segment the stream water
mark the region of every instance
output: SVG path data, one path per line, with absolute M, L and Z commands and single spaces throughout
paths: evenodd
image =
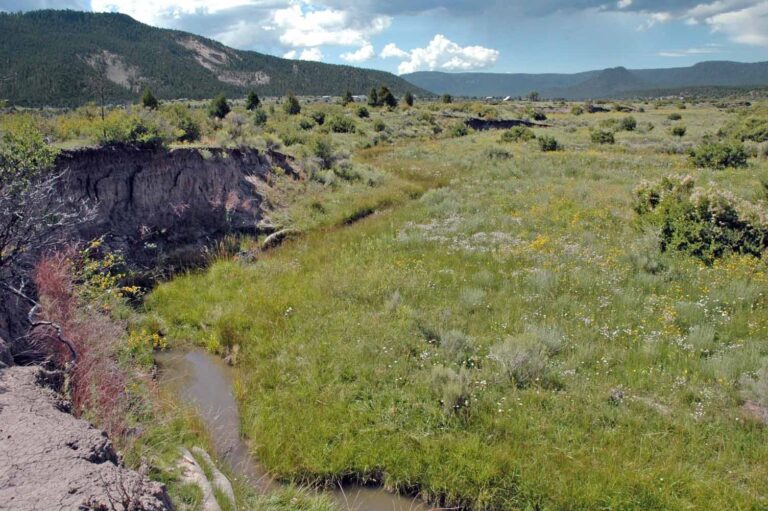
M 187 352 L 169 352 L 158 355 L 157 359 L 160 370 L 160 378 L 163 384 L 172 388 L 180 400 L 195 407 L 211 436 L 216 455 L 231 467 L 237 476 L 245 478 L 264 493 L 279 487 L 280 483 L 272 479 L 264 468 L 251 453 L 249 447 L 240 434 L 240 419 L 232 388 L 234 371 L 219 358 L 203 351 L 195 350 Z M 422 500 L 404 497 L 378 488 L 352 485 L 328 491 L 342 507 L 351 511 L 425 511 L 429 508 Z

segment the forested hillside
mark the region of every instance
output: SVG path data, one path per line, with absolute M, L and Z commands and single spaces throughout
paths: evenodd
M 183 98 L 207 98 L 217 94 L 242 95 L 251 88 L 261 95 L 283 95 L 290 91 L 302 95 L 338 95 L 349 89 L 352 93 L 364 93 L 374 86 L 386 85 L 397 95 L 409 90 L 417 94 L 422 90 L 387 72 L 313 62 L 289 60 L 250 51 L 239 51 L 205 38 L 188 33 L 151 27 L 122 14 L 46 10 L 17 14 L 0 14 L 0 99 L 22 106 L 70 106 L 101 98 L 102 93 L 107 101 L 135 100 L 144 88 L 149 87 L 160 99 Z

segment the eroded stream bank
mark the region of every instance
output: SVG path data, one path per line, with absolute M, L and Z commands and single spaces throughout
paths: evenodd
M 245 478 L 263 493 L 279 487 L 280 483 L 272 479 L 266 470 L 251 453 L 246 442 L 240 435 L 240 418 L 233 391 L 234 371 L 219 358 L 200 349 L 187 352 L 167 352 L 157 356 L 160 378 L 164 386 L 169 386 L 183 403 L 193 405 L 197 410 L 211 436 L 216 455 L 231 467 L 237 477 Z M 329 492 L 342 508 L 357 511 L 423 511 L 429 508 L 422 500 L 404 497 L 381 489 L 349 484 Z

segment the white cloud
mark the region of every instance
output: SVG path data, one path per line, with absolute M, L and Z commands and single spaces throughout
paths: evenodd
M 370 37 L 383 31 L 391 25 L 391 18 L 387 16 L 374 16 L 369 19 L 360 19 L 352 15 L 351 11 L 331 9 L 313 10 L 303 10 L 300 5 L 294 4 L 289 7 L 278 9 L 273 12 L 271 21 L 267 24 L 280 34 L 279 39 L 282 44 L 289 47 L 314 47 L 326 45 L 347 46 L 364 46 L 369 43 Z
M 650 13 L 645 21 L 640 25 L 637 28 L 638 31 L 644 31 L 649 29 L 653 27 L 658 24 L 665 23 L 673 19 L 672 13 L 667 12 L 657 12 L 653 13 Z
M 451 71 L 464 71 L 487 68 L 493 65 L 499 57 L 499 51 L 479 46 L 472 46 L 462 47 L 451 41 L 441 34 L 437 34 L 425 48 L 418 48 L 411 50 L 406 58 L 398 67 L 398 73 L 403 74 L 423 70 L 432 70 L 441 69 Z
M 720 50 L 715 46 L 707 46 L 709 47 L 697 48 L 692 48 L 676 50 L 662 51 L 657 53 L 657 56 L 674 58 L 685 57 L 700 55 L 713 54 L 720 53 Z
M 355 51 L 347 52 L 340 55 L 341 59 L 351 63 L 361 63 L 369 60 L 375 57 L 375 53 L 374 48 L 371 44 L 366 44 L 359 49 Z
M 633 4 L 633 0 L 618 0 L 616 4 L 617 8 L 620 9 L 625 9 L 629 7 Z
M 752 6 L 732 11 L 719 13 L 706 18 L 705 22 L 716 32 L 721 32 L 729 36 L 729 38 L 738 43 L 757 46 L 768 46 L 768 1 L 764 1 Z
M 397 58 L 404 59 L 409 56 L 408 52 L 401 49 L 394 43 L 390 43 L 385 45 L 380 54 L 380 58 Z
M 299 52 L 299 51 L 295 49 L 287 52 L 283 55 L 283 58 L 294 60 L 317 61 L 323 61 L 324 56 L 319 48 L 306 48 Z
M 264 3 L 252 0 L 220 0 L 215 2 L 208 0 L 91 0 L 91 10 L 98 12 L 106 12 L 117 11 L 128 15 L 142 22 L 150 24 L 160 24 L 163 20 L 178 18 L 184 15 L 197 14 L 212 14 L 234 8 Z

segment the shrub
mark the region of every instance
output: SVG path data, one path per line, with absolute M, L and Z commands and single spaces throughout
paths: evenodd
M 253 113 L 253 122 L 255 126 L 262 126 L 266 124 L 268 120 L 267 113 L 261 108 L 257 108 Z
M 501 142 L 525 142 L 532 140 L 536 138 L 534 132 L 529 128 L 525 126 L 515 126 L 510 129 L 503 132 L 500 138 Z
M 738 382 L 741 389 L 741 394 L 744 399 L 748 401 L 752 401 L 763 407 L 768 407 L 768 363 L 764 363 L 754 375 L 743 375 Z
M 321 136 L 312 139 L 310 143 L 310 149 L 313 155 L 319 159 L 321 168 L 326 169 L 331 168 L 335 160 L 332 141 L 329 136 Z
M 180 142 L 194 142 L 200 139 L 201 133 L 201 128 L 199 123 L 194 119 L 190 110 L 185 105 L 175 104 L 167 112 L 167 117 L 174 129 L 174 138 Z
M 321 111 L 316 111 L 311 114 L 311 117 L 315 122 L 318 126 L 320 126 L 324 125 L 326 117 L 325 113 Z
M 547 117 L 544 112 L 543 112 L 539 110 L 536 110 L 531 113 L 531 118 L 536 121 L 543 121 L 547 120 Z
M 104 121 L 98 123 L 99 129 L 96 137 L 98 143 L 102 145 L 125 144 L 136 144 L 159 145 L 163 143 L 163 136 L 157 125 L 150 120 L 135 114 L 128 114 L 120 110 L 114 110 L 107 115 Z
M 293 93 L 289 93 L 284 104 L 283 103 L 283 108 L 286 114 L 291 115 L 297 115 L 301 112 L 301 108 L 300 104 L 298 100 Z
M 327 121 L 327 125 L 330 130 L 335 133 L 353 133 L 356 131 L 356 127 L 354 121 L 346 117 L 338 116 L 333 116 Z
M 493 160 L 507 160 L 513 157 L 511 153 L 501 148 L 493 147 L 486 150 L 485 153 L 488 159 Z
M 369 110 L 364 106 L 361 106 L 357 109 L 356 114 L 360 119 L 364 118 L 369 118 L 370 116 Z
M 152 110 L 156 110 L 159 106 L 159 102 L 157 99 L 147 87 L 142 95 L 141 102 L 143 107 Z
M 591 132 L 591 142 L 598 144 L 615 144 L 615 137 L 613 131 L 603 130 L 595 130 Z
M 687 130 L 685 126 L 673 126 L 670 131 L 673 136 L 682 138 L 681 137 L 685 136 Z
M 431 386 L 443 409 L 446 414 L 455 414 L 460 415 L 467 412 L 471 401 L 471 379 L 467 370 L 461 367 L 458 371 L 441 365 L 437 365 L 432 368 L 431 377 Z
M 446 360 L 459 366 L 471 368 L 476 364 L 476 360 L 475 355 L 477 351 L 472 341 L 467 335 L 460 331 L 456 330 L 451 330 L 439 335 L 440 349 Z
M 343 107 L 351 103 L 354 103 L 354 98 L 352 94 L 348 89 L 342 96 L 340 101 Z
M 409 90 L 404 96 L 403 100 L 407 106 L 412 107 L 414 104 L 414 97 L 413 95 Z
M 682 115 L 680 113 L 674 112 L 672 113 L 670 113 L 667 118 L 672 121 L 677 121 L 682 119 Z
M 397 99 L 395 97 L 391 92 L 386 86 L 382 86 L 379 95 L 379 100 L 381 104 L 391 108 L 397 107 L 398 103 Z
M 768 112 L 761 110 L 755 110 L 746 115 L 742 115 L 741 117 L 726 124 L 718 133 L 722 137 L 726 137 L 744 141 L 748 140 L 758 143 L 768 141 Z
M 299 120 L 299 127 L 303 130 L 310 130 L 315 127 L 315 123 L 313 119 L 305 117 Z
M 539 146 L 541 151 L 545 152 L 556 151 L 561 148 L 558 142 L 555 138 L 551 136 L 545 135 L 538 137 Z
M 254 111 L 259 108 L 260 108 L 261 102 L 260 98 L 258 96 L 255 91 L 249 91 L 246 100 L 246 110 L 250 111 Z
M 519 388 L 525 388 L 537 383 L 542 384 L 547 383 L 549 372 L 549 357 L 546 347 L 528 335 L 523 334 L 518 336 L 511 337 L 491 348 L 489 358 L 495 361 L 501 365 L 507 377 Z
M 571 108 L 571 114 L 575 116 L 579 116 L 583 114 L 584 114 L 584 108 L 580 105 L 576 105 Z
M 368 98 L 368 105 L 372 107 L 377 107 L 381 105 L 380 98 L 379 100 L 378 92 L 375 87 L 370 90 Z
M 208 112 L 210 117 L 215 118 L 221 119 L 225 118 L 227 114 L 231 111 L 231 108 L 227 101 L 225 96 L 222 94 L 213 99 L 209 105 Z
M 621 129 L 625 131 L 633 131 L 637 128 L 637 123 L 636 119 L 632 116 L 627 116 L 622 119 L 620 123 Z
M 374 131 L 378 132 L 382 132 L 386 130 L 386 125 L 381 119 L 377 120 L 373 123 L 373 127 Z
M 768 223 L 761 208 L 751 203 L 736 198 L 728 193 L 695 187 L 691 176 L 679 177 L 666 177 L 654 183 L 644 182 L 635 191 L 634 211 L 661 229 L 660 239 L 661 249 L 685 252 L 708 263 L 729 253 L 740 253 L 760 257 L 768 245 Z
M 449 131 L 449 135 L 454 138 L 463 137 L 468 135 L 469 131 L 467 126 L 462 122 L 460 122 L 455 124 L 451 127 Z
M 689 153 L 691 163 L 697 167 L 704 168 L 720 169 L 731 168 L 742 168 L 747 166 L 747 161 L 748 157 L 746 149 L 742 143 L 734 141 L 728 141 L 724 142 L 715 142 L 705 143 L 696 148 L 692 149 Z
M 446 93 L 441 96 L 441 99 L 442 103 L 447 104 L 449 104 L 453 102 L 453 97 L 449 94 Z

